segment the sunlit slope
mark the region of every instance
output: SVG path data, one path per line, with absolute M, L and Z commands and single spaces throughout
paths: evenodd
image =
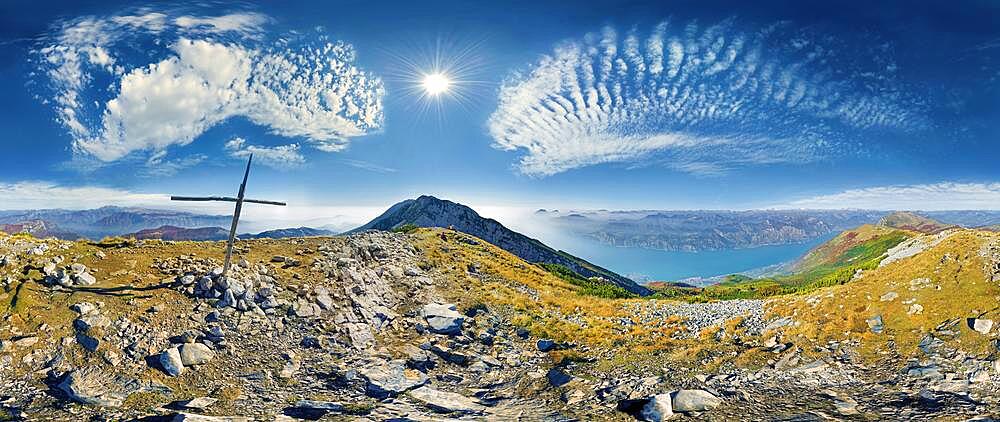
M 922 216 L 912 212 L 896 212 L 882 218 L 877 225 L 881 226 L 906 230 L 929 234 L 938 233 L 948 229 L 957 228 L 955 225 L 942 223 L 933 219 Z
M 867 271 L 849 283 L 820 290 L 808 295 L 790 296 L 778 300 L 773 312 L 793 316 L 797 324 L 787 332 L 795 338 L 819 344 L 850 339 L 862 340 L 863 350 L 887 349 L 904 356 L 916 355 L 919 351 L 918 344 L 930 333 L 953 347 L 970 352 L 984 351 L 993 346 L 991 338 L 968 329 L 967 318 L 997 318 L 1000 305 L 1000 278 L 998 264 L 1000 257 L 1000 233 L 975 230 L 959 230 L 945 235 L 924 235 L 914 240 L 923 241 L 928 248 L 916 254 Z M 873 329 L 879 318 L 882 325 L 882 330 Z

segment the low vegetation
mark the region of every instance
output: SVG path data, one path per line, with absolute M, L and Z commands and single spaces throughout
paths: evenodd
M 621 287 L 599 278 L 585 278 L 567 267 L 557 264 L 541 263 L 540 266 L 551 273 L 580 288 L 579 293 L 585 295 L 593 296 L 610 299 L 618 299 L 639 297 L 632 293 Z
M 949 237 L 937 245 L 915 256 L 866 272 L 864 276 L 845 285 L 832 287 L 776 303 L 772 310 L 775 314 L 792 315 L 802 323 L 787 331 L 797 343 L 823 343 L 828 341 L 861 340 L 862 352 L 873 359 L 882 356 L 888 339 L 893 345 L 892 352 L 907 356 L 919 356 L 918 344 L 928 333 L 936 331 L 969 332 L 965 318 L 999 318 L 998 304 L 1000 289 L 986 272 L 989 267 L 982 252 L 986 244 L 1000 244 L 997 234 L 983 231 L 963 230 Z M 989 353 L 992 347 L 990 337 L 971 333 L 956 336 L 946 341 L 951 346 L 970 353 Z M 885 327 L 882 334 L 871 332 L 867 319 L 880 315 Z
M 729 275 L 723 282 L 704 288 L 697 288 L 668 286 L 658 291 L 653 297 L 700 302 L 715 300 L 746 299 L 756 299 L 791 294 L 799 294 L 811 292 L 821 288 L 845 284 L 853 279 L 858 272 L 876 268 L 886 251 L 913 235 L 905 231 L 882 227 L 866 225 L 854 230 L 846 231 L 835 238 L 815 248 L 794 265 L 795 272 L 787 275 L 755 279 L 740 275 Z

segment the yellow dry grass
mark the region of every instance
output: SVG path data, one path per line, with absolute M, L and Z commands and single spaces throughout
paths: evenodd
M 777 299 L 771 311 L 775 314 L 793 315 L 800 324 L 786 332 L 798 341 L 823 344 L 831 340 L 860 339 L 862 356 L 874 358 L 886 350 L 887 341 L 893 340 L 900 355 L 904 357 L 918 355 L 917 345 L 926 334 L 945 321 L 960 319 L 957 329 L 961 333 L 948 344 L 974 354 L 988 352 L 991 347 L 991 338 L 975 332 L 965 326 L 965 319 L 972 317 L 1000 319 L 1000 286 L 988 280 L 979 251 L 985 243 L 1000 240 L 1000 234 L 982 231 L 962 230 L 922 253 L 864 273 L 863 277 L 844 285 L 820 290 L 811 294 Z M 872 333 L 866 319 L 881 314 L 885 329 L 881 334 Z M 881 297 L 892 292 L 898 295 L 895 299 L 882 301 Z

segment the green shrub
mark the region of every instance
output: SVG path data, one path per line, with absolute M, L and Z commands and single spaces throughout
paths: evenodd
M 407 223 L 394 228 L 390 231 L 397 233 L 404 233 L 408 234 L 420 228 L 413 224 Z
M 588 279 L 583 277 L 568 267 L 559 264 L 545 263 L 539 263 L 541 267 L 551 273 L 575 286 L 579 287 L 578 293 L 584 295 L 592 296 L 610 299 L 632 298 L 638 296 L 623 288 L 600 278 Z

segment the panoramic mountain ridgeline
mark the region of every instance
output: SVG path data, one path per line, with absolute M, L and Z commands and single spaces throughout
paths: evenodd
M 4 132 L 0 168 L 0 422 L 81 420 L 154 422 L 451 421 L 911 421 L 984 422 L 1000 420 L 1000 38 L 1000 2 L 633 0 L 278 2 L 105 0 L 94 2 L 0 1 L 0 119 Z

